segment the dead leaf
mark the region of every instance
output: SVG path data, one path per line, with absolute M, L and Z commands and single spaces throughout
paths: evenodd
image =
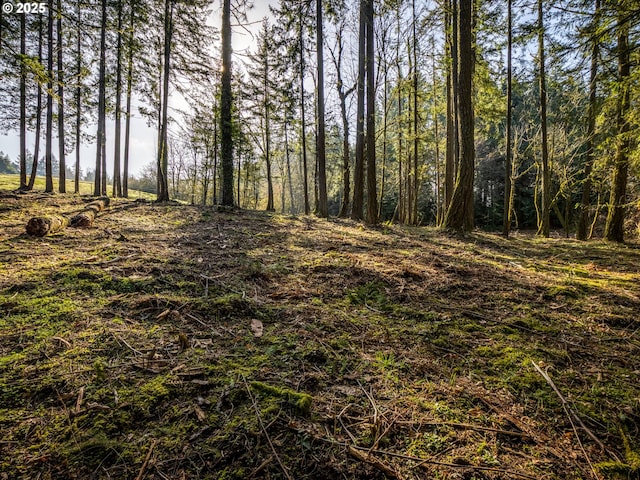
M 197 417 L 199 421 L 204 422 L 206 419 L 206 414 L 198 405 L 194 405 L 194 410 Z
M 255 337 L 258 338 L 262 336 L 263 334 L 263 325 L 261 321 L 256 319 L 252 319 L 251 322 L 251 329 Z

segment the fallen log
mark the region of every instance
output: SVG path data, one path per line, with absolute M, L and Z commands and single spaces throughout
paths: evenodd
M 44 216 L 31 218 L 27 224 L 26 230 L 29 235 L 38 236 L 43 236 L 53 234 L 62 230 L 68 226 L 77 227 L 86 227 L 91 226 L 98 213 L 106 209 L 110 203 L 109 197 L 101 197 L 89 203 L 78 213 L 70 217 L 61 215 Z
M 69 225 L 69 219 L 61 215 L 54 215 L 50 216 L 46 216 L 34 217 L 29 220 L 26 226 L 26 232 L 30 235 L 42 237 L 46 235 L 53 234 L 62 230 Z
M 108 197 L 101 197 L 87 204 L 83 210 L 69 219 L 71 227 L 86 227 L 91 226 L 97 214 L 105 209 L 109 206 L 110 202 Z

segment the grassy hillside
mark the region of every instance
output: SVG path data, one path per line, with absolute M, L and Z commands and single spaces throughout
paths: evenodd
M 388 226 L 372 229 L 351 221 L 270 215 L 265 213 L 118 201 L 87 230 L 69 229 L 48 238 L 29 238 L 23 233 L 26 220 L 35 213 L 77 210 L 80 199 L 34 194 L 2 199 L 0 219 L 0 478 L 129 479 L 333 478 L 548 479 L 638 478 L 640 443 L 640 337 L 640 250 L 637 246 L 517 236 L 508 240 L 481 232 L 459 239 L 431 229 Z
M 19 175 L 0 174 L 0 191 L 5 190 L 10 191 L 19 188 L 20 184 Z M 151 200 L 156 198 L 155 194 L 129 189 L 129 198 L 135 199 L 138 198 L 143 198 Z M 83 195 L 89 195 L 93 193 L 93 182 L 81 181 L 79 186 L 80 194 Z M 34 190 L 39 191 L 43 191 L 45 188 L 45 181 L 44 177 L 37 177 L 34 186 Z M 74 193 L 74 181 L 67 179 L 66 184 L 66 189 L 68 193 Z M 57 179 L 54 179 L 54 188 L 57 192 L 58 183 Z M 111 192 L 112 186 L 109 184 L 107 191 Z

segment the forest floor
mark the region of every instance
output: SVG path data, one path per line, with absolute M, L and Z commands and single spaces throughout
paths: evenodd
M 87 229 L 69 229 L 40 239 L 24 234 L 30 216 L 79 210 L 82 198 L 34 193 L 0 200 L 0 479 L 383 479 L 546 479 L 639 478 L 640 458 L 640 247 L 517 234 L 509 239 L 480 231 L 462 238 L 433 229 L 386 225 L 371 229 L 353 221 L 118 200 Z

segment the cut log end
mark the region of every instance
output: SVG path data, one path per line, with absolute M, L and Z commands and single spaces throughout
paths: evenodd
M 42 237 L 48 235 L 53 234 L 62 230 L 69 224 L 69 220 L 65 217 L 58 215 L 52 215 L 54 216 L 43 217 L 34 217 L 29 220 L 26 226 L 26 231 L 29 235 Z
M 95 217 L 95 212 L 88 210 L 76 215 L 71 218 L 70 225 L 73 227 L 87 227 L 91 226 Z

